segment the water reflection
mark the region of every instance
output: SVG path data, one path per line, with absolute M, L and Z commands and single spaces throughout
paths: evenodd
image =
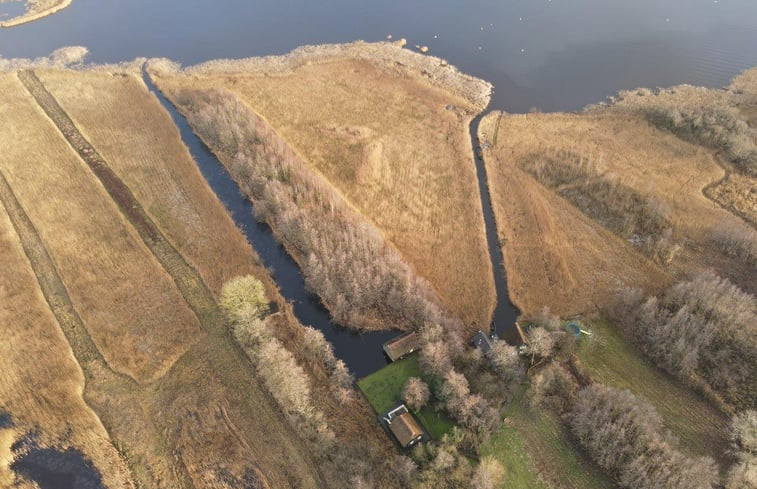
M 750 0 L 638 0 L 634 2 L 608 2 L 604 0 L 442 0 L 353 2 L 346 0 L 228 0 L 224 2 L 167 0 L 159 1 L 75 0 L 69 8 L 41 21 L 0 31 L 0 54 L 6 57 L 34 57 L 44 55 L 63 45 L 79 44 L 91 47 L 94 62 L 112 62 L 143 56 L 166 56 L 188 65 L 217 57 L 240 57 L 283 53 L 303 44 L 352 41 L 356 39 L 383 40 L 388 35 L 407 38 L 410 45 L 428 45 L 431 53 L 448 59 L 463 70 L 492 81 L 497 86 L 492 107 L 521 112 L 536 106 L 546 110 L 572 110 L 625 88 L 689 83 L 720 87 L 737 72 L 757 64 L 757 2 Z

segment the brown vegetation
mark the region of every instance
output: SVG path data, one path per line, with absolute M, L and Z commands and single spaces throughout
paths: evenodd
M 666 98 L 649 96 L 647 91 L 622 93 L 623 98 L 611 106 L 594 106 L 579 114 L 489 114 L 480 125 L 480 137 L 489 147 L 484 153 L 498 227 L 503 245 L 511 296 L 524 311 L 534 313 L 545 303 L 561 314 L 585 311 L 609 302 L 609 293 L 622 283 L 650 290 L 669 283 L 671 279 L 714 267 L 746 290 L 753 291 L 754 249 L 757 242 L 753 229 L 740 219 L 757 206 L 753 194 L 754 177 L 745 170 L 736 170 L 736 155 L 731 163 L 723 163 L 716 152 L 738 145 L 734 142 L 699 146 L 673 134 L 654 126 L 646 112 L 665 104 Z M 720 128 L 719 119 L 702 118 L 700 122 L 727 140 L 734 134 L 746 141 L 753 132 L 741 118 Z M 743 184 L 740 196 L 725 206 L 730 212 L 708 198 L 714 192 L 722 192 L 737 180 Z M 701 93 L 711 95 L 712 90 L 671 90 L 682 103 Z M 719 183 L 728 174 L 727 183 Z M 733 149 L 735 155 L 745 151 Z
M 609 299 L 613 290 L 624 282 L 649 287 L 666 279 L 662 270 L 650 260 L 636 252 L 631 244 L 621 239 L 544 186 L 519 166 L 535 159 L 537 155 L 556 154 L 560 131 L 571 133 L 570 144 L 575 144 L 572 116 L 544 115 L 510 116 L 494 112 L 486 116 L 480 124 L 479 137 L 491 145 L 484 153 L 489 187 L 507 272 L 509 297 L 525 315 L 536 315 L 546 304 L 559 315 L 568 315 L 592 309 Z M 573 156 L 570 161 L 579 161 Z
M 4 206 L 0 203 L 0 261 L 3 265 L 3 272 L 0 276 L 0 322 L 3 326 L 3 338 L 0 342 L 0 356 L 2 363 L 0 370 L 0 416 L 10 416 L 0 423 L 0 487 L 10 487 L 18 481 L 8 466 L 18 454 L 11 450 L 12 445 L 32 433 L 37 433 L 37 443 L 43 447 L 74 448 L 82 452 L 103 476 L 103 482 L 110 488 L 131 488 L 129 472 L 99 418 L 84 401 L 82 394 L 85 379 L 60 328 L 43 297 L 18 237 L 6 213 Z
M 102 152 L 121 169 L 134 148 L 181 147 L 177 133 L 164 111 L 146 94 L 134 98 L 126 110 L 110 112 L 101 136 L 89 136 L 94 130 L 77 119 L 75 129 L 47 118 L 12 73 L 2 78 L 4 136 L 15 138 L 7 141 L 0 165 L 23 207 L 14 203 L 17 215 L 27 210 L 31 221 L 23 229 L 24 250 L 87 379 L 83 397 L 98 415 L 130 469 L 134 482 L 144 487 L 222 487 L 241 483 L 273 487 L 321 487 L 321 476 L 301 442 L 259 384 L 246 359 L 235 344 L 202 279 L 171 246 L 154 240 L 167 230 L 157 228 L 173 218 L 176 232 L 186 232 L 179 249 L 192 250 L 192 242 L 228 241 L 211 247 L 214 253 L 237 253 L 228 259 L 260 277 L 282 310 L 287 307 L 266 274 L 218 201 L 211 194 L 185 150 L 175 154 L 169 172 L 158 168 L 168 163 L 150 156 L 138 161 L 142 172 L 155 171 L 167 189 L 185 188 L 189 199 L 211 207 L 200 216 L 225 222 L 199 225 L 179 212 L 180 205 L 153 221 L 116 173 L 100 181 L 89 171 L 90 155 L 96 155 L 95 164 L 111 166 L 85 139 L 72 150 L 56 127 L 75 132 L 80 129 L 100 145 L 119 139 L 129 114 L 159 112 L 159 116 L 144 116 L 151 126 L 135 133 L 130 146 L 113 147 Z M 148 320 L 165 322 L 139 332 L 141 344 L 109 343 L 113 354 L 139 360 L 137 366 L 153 375 L 151 385 L 144 387 L 110 371 L 88 333 L 95 337 L 104 315 L 129 318 L 128 326 Z M 63 73 L 87 96 L 68 104 L 96 105 L 101 90 L 117 93 L 141 86 L 138 71 L 97 77 L 96 88 L 88 87 L 86 74 Z M 168 365 L 157 371 L 149 362 L 165 361 L 140 346 L 165 339 L 179 351 Z M 120 301 L 133 295 L 146 294 L 157 285 L 166 284 L 174 299 L 157 290 L 127 310 L 119 308 Z M 75 418 L 65 425 L 75 439 L 98 436 L 96 431 L 74 431 L 86 422 L 86 416 Z M 231 271 L 232 265 L 213 273 L 209 257 L 198 252 L 195 258 L 209 277 Z M 113 463 L 103 469 L 106 480 L 117 479 L 126 485 L 129 479 Z M 115 204 L 122 195 L 130 196 L 133 207 L 126 212 Z M 98 301 L 96 316 L 83 306 L 82 296 Z M 16 197 L 4 192 L 3 204 L 11 205 Z M 29 385 L 48 381 L 46 370 Z M 65 133 L 69 142 L 85 136 Z M 93 290 L 92 280 L 102 284 L 103 290 Z M 119 83 L 124 76 L 134 77 L 130 83 Z M 192 310 L 201 315 L 202 331 Z M 102 115 L 93 114 L 92 121 L 105 120 Z M 188 311 L 186 324 L 181 319 L 182 310 Z M 108 192 L 120 187 L 126 194 Z M 149 310 L 155 302 L 163 309 Z M 98 463 L 96 454 L 84 451 Z M 174 256 L 157 258 L 159 252 Z M 44 74 L 55 81 L 56 73 Z M 223 231 L 210 235 L 206 229 Z M 39 419 L 53 414 L 40 412 Z M 86 321 L 78 320 L 77 310 Z
M 156 81 L 167 92 L 183 87 L 224 87 L 236 94 L 272 126 L 304 161 L 319 172 L 398 249 L 407 262 L 437 290 L 447 308 L 473 330 L 487 327 L 495 299 L 468 129 L 469 120 L 488 102 L 490 85 L 461 74 L 434 57 L 422 56 L 386 43 L 345 45 L 302 48 L 286 56 L 235 61 L 218 61 L 190 68 L 181 73 L 165 73 Z
M 755 178 L 757 174 L 757 131 L 755 127 L 757 120 L 757 68 L 745 72 L 735 78 L 727 89 L 720 90 L 682 85 L 654 92 L 644 89 L 622 92 L 612 99 L 611 108 L 591 108 L 600 112 L 609 111 L 640 116 L 662 130 L 669 131 L 681 138 L 714 150 L 717 154 L 717 160 L 726 170 L 725 177 L 705 188 L 705 193 L 719 204 L 744 218 L 753 225 L 757 225 L 757 197 L 753 191 Z
M 4 109 L 1 117 L 10 123 L 4 124 L 3 137 L 8 141 L 0 159 L 0 166 L 21 204 L 25 208 L 52 257 L 77 309 L 99 349 L 112 367 L 141 381 L 151 381 L 161 376 L 192 343 L 199 330 L 199 323 L 177 290 L 171 278 L 162 268 L 89 170 L 80 161 L 13 73 L 1 78 L 0 100 Z

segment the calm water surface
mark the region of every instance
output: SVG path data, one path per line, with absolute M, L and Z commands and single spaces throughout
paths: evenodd
M 757 64 L 757 2 L 753 0 L 429 0 L 416 1 L 304 0 L 75 0 L 69 8 L 45 19 L 16 28 L 0 30 L 0 55 L 7 57 L 32 57 L 44 55 L 61 45 L 88 45 L 92 61 L 108 62 L 132 59 L 138 56 L 166 56 L 187 65 L 210 59 L 284 53 L 299 45 L 358 40 L 381 40 L 390 35 L 407 38 L 410 45 L 429 45 L 431 53 L 449 60 L 463 70 L 493 82 L 497 90 L 491 107 L 516 112 L 536 107 L 545 110 L 573 110 L 612 94 L 620 89 L 688 83 L 722 87 L 735 73 Z

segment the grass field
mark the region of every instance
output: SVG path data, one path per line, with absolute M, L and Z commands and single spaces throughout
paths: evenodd
M 358 381 L 358 386 L 378 415 L 383 413 L 401 401 L 401 394 L 404 383 L 411 377 L 420 377 L 420 371 L 417 353 L 395 362 Z M 431 406 L 427 406 L 418 411 L 413 411 L 433 438 L 438 439 L 451 430 L 455 423 L 445 415 L 435 410 Z
M 21 400 L 0 408 L 24 420 L 24 406 L 33 406 L 36 394 L 44 395 L 43 386 L 55 378 L 61 404 L 82 394 L 91 411 L 43 403 L 29 418 L 28 429 L 50 430 L 41 441 L 58 446 L 66 440 L 95 440 L 78 446 L 102 472 L 110 487 L 130 487 L 131 479 L 141 487 L 216 487 L 223 481 L 239 485 L 245 473 L 253 474 L 264 487 L 322 487 L 321 473 L 269 395 L 260 387 L 249 362 L 232 338 L 204 280 L 218 284 L 241 272 L 257 274 L 282 310 L 287 307 L 251 249 L 201 177 L 179 139 L 169 117 L 146 92 L 136 73 L 114 76 L 94 73 L 89 87 L 86 74 L 59 74 L 82 91 L 82 97 L 66 101 L 68 111 L 78 104 L 89 105 L 88 110 L 73 114 L 74 122 L 105 159 L 100 162 L 140 176 L 152 172 L 157 181 L 135 192 L 134 210 L 116 206 L 115 194 L 104 191 L 121 180 L 107 180 L 92 172 L 84 160 L 92 155 L 85 145 L 73 147 L 61 136 L 59 121 L 47 117 L 13 72 L 0 78 L 0 113 L 7 145 L 0 158 L 0 167 L 15 195 L 0 191 L 5 207 L 17 200 L 14 212 L 31 220 L 20 235 L 32 266 L 71 348 L 59 359 L 77 360 L 85 375 L 63 383 L 68 367 L 46 367 L 47 350 L 33 357 L 38 369 L 28 371 L 25 382 L 40 389 L 17 389 Z M 23 336 L 26 362 L 46 341 L 55 349 L 50 331 L 29 337 L 25 321 L 8 327 L 16 349 Z M 205 276 L 192 271 L 177 251 L 161 246 L 153 232 L 163 232 L 195 261 Z M 109 369 L 120 365 L 112 359 L 128 359 L 144 386 Z M 15 372 L 16 355 L 3 355 L 3 372 Z M 131 334 L 139 341 L 126 341 L 105 330 L 119 320 L 117 334 Z M 174 349 L 163 355 L 149 346 L 163 342 Z M 129 119 L 136 112 L 146 127 L 138 131 Z M 108 434 L 121 455 L 107 455 Z M 174 203 L 176 192 L 184 192 L 188 204 Z M 126 106 L 115 103 L 118 94 L 131 98 Z M 215 262 L 217 255 L 232 254 L 223 265 Z M 71 417 L 56 422 L 55 408 Z M 73 319 L 78 311 L 84 321 L 79 329 Z M 28 301 L 40 293 L 38 288 L 23 298 Z M 103 425 L 92 426 L 95 411 Z M 125 464 L 132 478 L 117 470 Z M 159 248 L 174 257 L 157 256 Z M 139 214 L 141 207 L 150 207 L 151 213 Z M 168 192 L 165 198 L 158 195 L 160 186 Z M 108 101 L 97 109 L 99 96 Z
M 561 314 L 575 313 L 601 307 L 621 283 L 653 290 L 663 286 L 671 280 L 713 267 L 747 290 L 754 287 L 750 268 L 727 256 L 711 243 L 714 227 L 725 224 L 740 230 L 746 226 L 739 218 L 705 196 L 703 190 L 725 175 L 712 150 L 683 141 L 671 133 L 654 128 L 641 115 L 598 107 L 587 113 L 508 115 L 495 113 L 487 115 L 480 127 L 481 138 L 493 145 L 484 153 L 495 213 L 503 245 L 511 298 L 529 314 L 544 305 Z M 560 190 L 546 188 L 520 168 L 529 160 L 567 153 L 576 155 L 576 159 L 591 162 L 605 178 L 619 180 L 624 186 L 650 199 L 670 223 L 673 254 L 669 261 L 655 261 L 640 248 L 610 231 L 612 227 L 593 219 L 556 193 Z
M 16 479 L 9 467 L 12 455 L 11 444 L 37 430 L 41 445 L 52 444 L 81 451 L 103 475 L 103 482 L 110 488 L 130 488 L 128 469 L 120 458 L 100 420 L 83 399 L 84 378 L 67 342 L 42 295 L 21 244 L 4 208 L 0 204 L 0 263 L 4 264 L 0 278 L 0 322 L 3 326 L 3 338 L 0 344 L 0 414 L 12 413 L 9 427 L 0 422 L 0 487 L 11 487 Z
M 666 427 L 681 440 L 681 447 L 692 454 L 711 456 L 723 466 L 729 461 L 727 454 L 729 445 L 728 436 L 728 418 L 677 380 L 658 368 L 650 361 L 644 357 L 642 352 L 623 338 L 608 321 L 592 321 L 589 326 L 593 333 L 592 337 L 583 337 L 578 353 L 582 363 L 595 381 L 607 385 L 628 390 L 637 395 L 647 399 L 662 416 Z
M 559 489 L 568 488 L 577 489 L 612 488 L 616 487 L 573 443 L 567 430 L 561 420 L 548 411 L 530 406 L 526 398 L 528 392 L 524 389 L 510 404 L 505 411 L 505 421 L 482 448 L 482 455 L 495 457 L 505 468 L 505 487 L 514 489 L 549 488 Z
M 450 312 L 461 318 L 472 331 L 488 326 L 494 300 L 491 264 L 486 249 L 484 227 L 468 129 L 471 118 L 484 107 L 431 84 L 410 67 L 399 70 L 386 61 L 370 62 L 363 59 L 340 58 L 301 63 L 292 69 L 278 70 L 275 60 L 261 59 L 190 71 L 191 75 L 163 76 L 157 80 L 162 89 L 169 90 L 190 84 L 193 89 L 222 86 L 238 94 L 280 134 L 294 150 L 329 180 L 357 210 L 374 223 L 418 273 L 429 281 L 439 293 Z
M 13 74 L 2 76 L 0 102 L 4 109 L 1 118 L 8 121 L 2 135 L 8 142 L 0 160 L 0 167 L 32 221 L 53 258 L 79 313 L 87 324 L 91 336 L 109 363 L 114 369 L 146 382 L 156 379 L 194 342 L 199 331 L 199 322 L 182 298 L 169 275 L 165 272 L 121 214 L 92 174 L 80 161 Z

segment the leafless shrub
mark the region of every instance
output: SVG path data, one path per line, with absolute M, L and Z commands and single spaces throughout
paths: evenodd
M 262 283 L 251 275 L 231 279 L 222 288 L 220 304 L 232 324 L 235 338 L 253 363 L 263 383 L 282 409 L 290 418 L 307 436 L 323 446 L 330 446 L 334 439 L 334 435 L 321 412 L 314 408 L 311 397 L 310 380 L 306 372 L 297 362 L 292 354 L 278 341 L 270 330 L 267 319 L 269 311 L 268 303 Z
M 757 176 L 757 146 L 755 142 L 756 134 L 742 118 L 736 108 L 725 106 L 709 106 L 703 105 L 684 107 L 661 102 L 657 105 L 647 108 L 646 114 L 651 122 L 659 127 L 670 131 L 683 139 L 692 141 L 724 151 L 729 159 L 739 171 L 747 175 Z
M 745 226 L 738 226 L 732 223 L 723 222 L 712 228 L 711 238 L 721 251 L 727 255 L 742 261 L 748 266 L 752 268 L 757 268 L 757 233 L 752 229 Z
M 425 406 L 428 402 L 430 397 L 430 391 L 427 384 L 417 377 L 410 377 L 405 383 L 402 390 L 402 399 L 404 399 L 408 406 L 415 410 L 418 410 Z
M 554 190 L 585 214 L 613 232 L 640 247 L 648 254 L 664 261 L 669 259 L 674 246 L 671 240 L 672 228 L 665 204 L 650 195 L 645 195 L 625 184 L 617 177 L 601 171 L 598 164 L 590 158 L 585 158 L 569 151 L 558 151 L 535 155 L 520 164 L 521 168 L 530 174 L 543 185 Z
M 651 297 L 645 300 L 637 290 L 621 290 L 609 313 L 631 333 L 644 351 L 662 367 L 697 388 L 702 382 L 725 399 L 734 408 L 752 408 L 757 402 L 757 380 L 753 374 L 757 369 L 757 304 L 753 296 L 744 292 L 727 280 L 710 272 L 671 287 L 661 298 Z
M 488 352 L 487 356 L 489 360 L 493 371 L 506 386 L 508 390 L 513 390 L 522 383 L 525 377 L 525 371 L 516 347 L 512 346 L 501 340 L 495 340 L 490 351 Z
M 353 211 L 323 178 L 308 167 L 265 122 L 229 92 L 213 90 L 207 91 L 188 90 L 177 93 L 175 99 L 187 115 L 190 123 L 207 144 L 224 160 L 243 191 L 253 201 L 256 217 L 270 224 L 274 232 L 301 266 L 309 288 L 318 293 L 331 312 L 335 321 L 346 326 L 369 327 L 388 324 L 409 329 L 428 324 L 440 324 L 449 330 L 456 329 L 457 321 L 444 313 L 438 305 L 440 301 L 429 284 L 415 275 L 394 249 L 386 244 L 378 231 Z
M 498 489 L 502 487 L 504 480 L 505 472 L 503 467 L 497 460 L 492 457 L 483 457 L 475 471 L 471 483 L 471 489 Z
M 531 356 L 531 364 L 534 365 L 537 358 L 541 361 L 543 361 L 551 357 L 555 347 L 554 339 L 551 333 L 541 326 L 531 328 L 528 332 L 528 342 L 525 346 L 524 351 Z
M 537 405 L 548 407 L 553 409 L 560 414 L 567 412 L 573 405 L 578 389 L 578 383 L 575 378 L 561 365 L 557 363 L 551 363 L 550 365 L 538 373 L 533 380 L 532 397 L 532 402 Z
M 623 487 L 637 489 L 712 489 L 718 481 L 717 469 L 713 461 L 706 457 L 689 458 L 676 448 L 673 440 L 667 439 L 661 434 L 665 432 L 661 418 L 651 405 L 637 398 L 628 391 L 623 391 L 595 384 L 582 389 L 579 393 L 571 414 L 571 428 L 578 439 L 590 455 L 601 467 L 610 472 Z

